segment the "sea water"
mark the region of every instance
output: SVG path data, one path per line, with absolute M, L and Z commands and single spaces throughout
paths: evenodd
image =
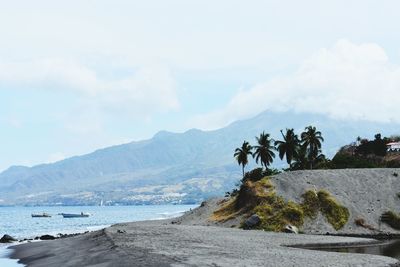
M 17 239 L 30 238 L 46 234 L 55 235 L 59 233 L 65 234 L 78 233 L 96 230 L 104 228 L 116 223 L 149 220 L 165 219 L 180 216 L 186 211 L 197 207 L 197 205 L 145 205 L 143 206 L 59 206 L 21 207 L 0 207 L 0 238 L 5 234 L 10 235 Z M 3 267 L 23 266 L 16 264 L 16 260 L 12 260 L 5 258 L 9 253 L 4 244 L 0 248 L 0 266 Z M 89 213 L 90 217 L 80 218 L 65 218 L 59 213 L 82 213 L 80 212 Z M 34 218 L 30 215 L 36 212 L 40 214 L 44 212 L 49 214 L 53 217 L 47 218 Z

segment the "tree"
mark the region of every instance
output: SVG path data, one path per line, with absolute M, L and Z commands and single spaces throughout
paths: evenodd
M 271 138 L 270 140 L 270 135 L 263 132 L 262 132 L 259 137 L 256 137 L 257 142 L 258 146 L 255 146 L 255 151 L 253 156 L 255 156 L 256 163 L 261 162 L 261 166 L 265 166 L 266 170 L 271 163 L 272 163 L 274 158 L 275 158 L 275 153 L 272 151 L 276 148 L 270 143 L 274 142 Z
M 245 172 L 244 174 L 244 169 L 245 167 L 248 163 L 248 155 L 252 155 L 252 148 L 250 144 L 246 141 L 244 141 L 241 148 L 236 148 L 235 151 L 234 156 L 236 159 L 239 165 L 242 165 L 243 177 L 244 179 Z
M 281 129 L 281 132 L 283 139 L 282 141 L 277 141 L 276 140 L 275 145 L 279 153 L 280 160 L 281 159 L 282 159 L 286 156 L 286 160 L 289 165 L 291 165 L 291 163 L 294 157 L 297 156 L 298 151 L 300 143 L 298 136 L 294 133 L 294 129 L 286 129 L 286 133 L 285 135 Z
M 316 130 L 316 127 L 310 126 L 309 126 L 305 128 L 305 131 L 301 134 L 301 138 L 302 144 L 307 150 L 308 155 L 307 156 L 310 162 L 310 168 L 312 169 L 315 161 L 317 157 L 322 145 L 320 144 L 325 140 L 322 136 L 321 132 Z
M 291 169 L 294 170 L 302 170 L 306 169 L 309 164 L 308 156 L 307 147 L 303 145 L 304 146 L 300 146 L 295 156 L 294 157 L 294 161 L 291 165 Z
M 369 141 L 366 139 L 361 140 L 361 143 L 357 148 L 355 152 L 356 155 L 361 155 L 365 157 L 368 155 L 373 155 L 383 157 L 385 156 L 387 152 L 387 146 L 386 148 L 387 141 L 388 143 L 390 139 L 386 137 L 382 139 L 382 135 L 378 133 L 378 134 L 375 135 L 375 139 L 373 141 Z

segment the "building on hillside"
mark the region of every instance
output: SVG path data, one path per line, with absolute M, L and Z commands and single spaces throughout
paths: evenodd
M 392 142 L 387 144 L 386 143 L 387 149 L 387 151 L 390 152 L 400 152 L 400 142 Z

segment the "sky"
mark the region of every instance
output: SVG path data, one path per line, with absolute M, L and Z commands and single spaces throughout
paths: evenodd
M 88 153 L 103 147 L 150 138 L 160 130 L 180 132 L 193 128 L 206 130 L 217 129 L 239 119 L 250 118 L 265 110 L 317 113 L 340 119 L 379 121 L 400 123 L 400 104 L 395 100 L 400 98 L 400 1 L 345 0 L 261 1 L 162 0 L 134 1 L 75 0 L 61 1 L 44 0 L 28 1 L 0 1 L 0 132 L 0 171 L 12 165 L 31 165 L 54 162 L 72 156 Z

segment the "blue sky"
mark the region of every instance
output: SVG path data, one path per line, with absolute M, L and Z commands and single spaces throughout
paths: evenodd
M 52 162 L 69 156 L 86 153 L 105 146 L 149 138 L 159 130 L 184 131 L 190 128 L 213 129 L 221 127 L 235 120 L 253 116 L 264 110 L 304 112 L 316 112 L 343 119 L 399 122 L 399 105 L 385 97 L 377 101 L 376 91 L 392 100 L 400 97 L 400 20 L 398 16 L 400 1 L 310 1 L 208 1 L 171 0 L 167 1 L 88 1 L 17 1 L 1 1 L 0 18 L 0 127 L 3 137 L 0 141 L 0 171 L 12 165 L 32 165 L 44 162 Z

